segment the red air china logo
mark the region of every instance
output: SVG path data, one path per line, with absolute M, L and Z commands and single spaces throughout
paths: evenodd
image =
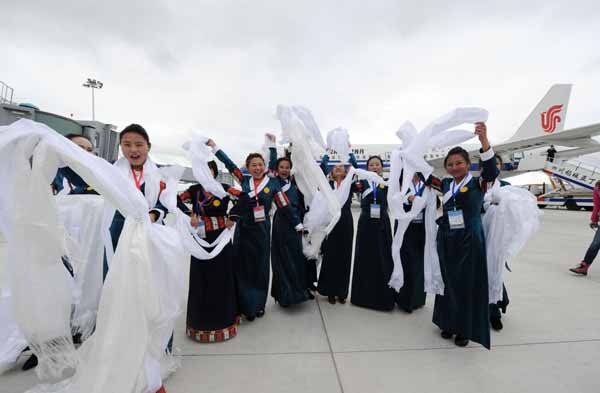
M 562 110 L 563 105 L 556 105 L 552 106 L 546 111 L 541 113 L 541 125 L 545 133 L 551 133 L 555 131 L 557 126 L 557 123 L 561 122 L 561 118 L 559 115 Z

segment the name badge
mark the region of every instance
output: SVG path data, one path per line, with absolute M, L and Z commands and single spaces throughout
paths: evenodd
M 199 237 L 202 238 L 206 238 L 206 227 L 204 221 L 200 221 L 198 227 L 196 228 L 196 232 Z
M 253 208 L 254 217 L 254 221 L 258 223 L 258 222 L 262 222 L 265 221 L 266 218 L 265 213 L 264 206 L 257 206 Z
M 448 211 L 448 217 L 450 228 L 450 229 L 454 230 L 455 229 L 464 229 L 465 227 L 464 223 L 464 219 L 462 210 L 452 210 Z
M 423 223 L 424 221 L 424 213 L 422 210 L 413 220 L 414 223 Z
M 370 207 L 370 217 L 374 219 L 380 219 L 381 215 L 381 208 L 379 204 L 371 204 Z

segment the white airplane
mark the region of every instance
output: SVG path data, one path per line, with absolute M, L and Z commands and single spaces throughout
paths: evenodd
M 505 171 L 507 176 L 513 176 L 523 171 L 542 170 L 545 159 L 545 148 L 553 145 L 559 150 L 555 155 L 556 159 L 564 159 L 600 151 L 600 143 L 591 138 L 600 134 L 600 123 L 572 129 L 564 129 L 572 85 L 568 84 L 554 84 L 529 115 L 512 137 L 505 142 L 493 145 L 493 150 L 503 158 Z M 360 167 L 365 167 L 367 158 L 372 155 L 380 155 L 384 160 L 384 166 L 388 167 L 391 151 L 399 145 L 365 145 L 353 145 L 352 149 L 356 156 Z M 425 157 L 432 166 L 439 172 L 443 172 L 443 160 L 449 148 L 429 151 Z M 478 171 L 478 148 L 474 146 L 464 146 L 471 153 L 473 164 L 471 170 Z M 541 149 L 544 155 L 537 154 L 534 160 L 523 153 Z M 338 157 L 334 155 L 329 163 L 330 166 L 340 162 Z

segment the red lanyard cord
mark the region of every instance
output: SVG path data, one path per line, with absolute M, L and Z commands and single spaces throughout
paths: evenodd
M 136 175 L 135 171 L 132 166 L 132 168 L 131 169 L 135 184 L 138 190 L 141 190 L 141 183 L 143 176 L 143 170 L 144 172 L 143 166 L 140 172 L 140 176 L 138 178 Z

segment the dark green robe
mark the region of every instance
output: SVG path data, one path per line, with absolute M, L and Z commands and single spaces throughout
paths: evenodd
M 348 296 L 352 261 L 352 251 L 354 232 L 354 222 L 351 208 L 353 193 L 362 191 L 362 183 L 353 183 L 352 187 L 347 200 L 342 207 L 340 219 L 325 240 L 322 246 L 322 260 L 320 273 L 318 281 L 318 292 L 324 296 L 335 296 L 345 300 Z M 321 162 L 321 168 L 326 175 L 328 172 L 328 167 L 329 155 L 324 155 Z M 350 154 L 349 162 L 353 167 L 358 167 L 354 154 Z M 330 186 L 335 190 L 335 182 L 329 181 Z
M 269 267 L 271 244 L 271 223 L 269 215 L 272 203 L 275 202 L 282 213 L 292 215 L 287 196 L 282 192 L 279 180 L 275 178 L 269 178 L 267 185 L 255 196 L 252 176 L 244 176 L 239 169 L 222 150 L 216 151 L 216 157 L 223 162 L 232 175 L 240 182 L 243 192 L 248 194 L 250 198 L 247 209 L 242 213 L 237 226 L 234 241 L 234 246 L 236 258 L 234 265 L 239 304 L 241 313 L 250 318 L 255 317 L 259 311 L 264 311 L 268 292 L 270 271 Z M 253 210 L 257 205 L 264 206 L 265 220 L 261 222 L 255 222 Z M 289 219 L 295 227 L 300 220 Z
M 443 205 L 443 216 L 438 219 L 437 247 L 445 290 L 443 296 L 436 295 L 433 317 L 433 322 L 443 331 L 447 331 L 478 343 L 489 349 L 490 343 L 489 303 L 487 265 L 485 242 L 481 219 L 481 213 L 484 194 L 478 177 L 474 177 L 457 192 L 455 198 L 450 198 Z M 448 210 L 462 210 L 465 224 L 465 229 L 449 229 Z M 494 158 L 483 162 L 482 180 L 493 181 L 498 174 Z M 450 190 L 453 179 L 442 179 L 441 190 L 444 195 Z
M 278 177 L 281 188 L 288 198 L 293 213 L 291 216 L 288 211 L 278 209 L 274 215 L 273 221 L 271 255 L 271 264 L 273 275 L 271 289 L 271 295 L 282 307 L 297 304 L 309 300 L 309 294 L 307 288 L 307 274 L 306 261 L 302 249 L 302 236 L 298 232 L 294 224 L 299 222 L 300 213 L 302 208 L 301 203 L 301 195 L 293 181 L 285 180 Z
M 388 285 L 394 265 L 391 253 L 392 235 L 387 202 L 387 187 L 376 186 L 377 191 L 373 191 L 367 181 L 360 181 L 360 188 L 364 190 L 361 202 L 361 214 L 358 222 L 352 282 L 351 303 L 355 305 L 376 310 L 387 311 L 392 310 L 395 306 L 396 292 Z M 375 203 L 380 204 L 380 218 L 371 218 L 370 213 L 371 204 Z
M 404 278 L 404 284 L 397 296 L 397 302 L 399 307 L 407 312 L 411 312 L 416 309 L 423 307 L 426 301 L 426 295 L 424 287 L 424 255 L 426 235 L 424 220 L 418 222 L 414 220 L 409 225 L 406 230 L 400 252 Z M 409 211 L 411 207 L 410 203 L 404 205 L 405 211 Z M 423 210 L 423 219 L 426 210 Z M 419 193 L 422 194 L 422 188 Z

